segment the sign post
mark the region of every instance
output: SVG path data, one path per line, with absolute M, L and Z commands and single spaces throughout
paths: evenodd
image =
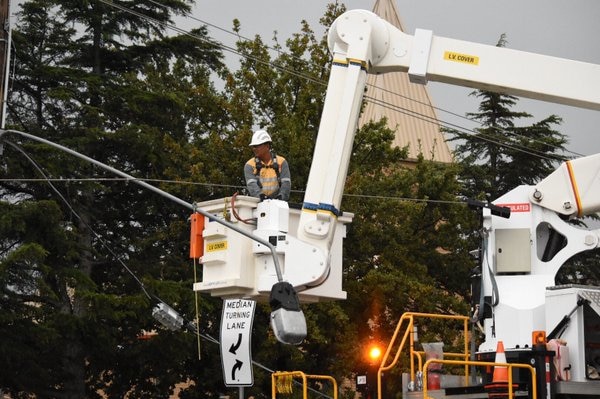
M 223 303 L 223 308 L 221 324 L 220 346 L 224 381 L 226 386 L 236 386 L 240 387 L 253 385 L 253 373 L 251 353 L 251 334 L 256 302 L 252 300 L 242 299 L 226 299 Z

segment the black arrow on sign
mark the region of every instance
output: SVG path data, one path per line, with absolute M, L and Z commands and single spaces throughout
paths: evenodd
M 231 345 L 229 352 L 233 354 L 236 354 L 237 349 L 240 347 L 242 339 L 242 335 L 243 334 L 239 333 L 237 343 Z
M 241 370 L 243 363 L 243 362 L 238 359 L 236 359 L 236 363 L 234 365 L 232 369 L 232 380 L 235 380 L 236 369 L 239 370 Z

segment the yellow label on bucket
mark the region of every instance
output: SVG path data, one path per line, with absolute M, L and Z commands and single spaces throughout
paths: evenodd
M 218 241 L 220 242 L 207 243 L 206 247 L 206 251 L 208 252 L 212 252 L 226 250 L 227 248 L 227 241 Z

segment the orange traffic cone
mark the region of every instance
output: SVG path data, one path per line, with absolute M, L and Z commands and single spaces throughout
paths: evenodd
M 492 383 L 508 383 L 508 373 L 507 366 L 501 366 L 497 365 L 494 367 Z M 496 353 L 495 358 L 495 363 L 507 363 L 503 342 L 498 340 Z
M 501 399 L 508 398 L 508 367 L 503 365 L 495 365 L 493 373 L 492 382 L 489 384 L 484 386 L 485 391 L 488 393 L 488 398 L 492 399 Z M 495 363 L 507 363 L 503 342 L 502 341 L 498 341 L 495 359 Z M 518 384 L 513 384 L 513 398 L 514 396 L 514 389 L 518 388 Z

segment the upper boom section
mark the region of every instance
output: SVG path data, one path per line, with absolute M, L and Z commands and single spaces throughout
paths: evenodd
M 336 220 L 340 213 L 341 202 L 368 73 L 408 72 L 411 81 L 424 84 L 429 80 L 592 109 L 600 110 L 600 66 L 592 64 L 540 55 L 493 46 L 485 45 L 433 36 L 432 31 L 418 30 L 414 36 L 404 33 L 372 12 L 364 10 L 352 10 L 343 14 L 334 21 L 328 33 L 328 42 L 333 58 L 324 104 L 297 232 L 298 240 L 315 248 L 314 253 L 320 253 L 321 272 L 311 273 L 307 286 L 318 284 L 327 278 L 330 249 L 334 236 Z M 597 208 L 597 203 L 581 194 L 581 207 L 589 211 Z M 563 213 L 576 199 L 552 205 L 552 209 L 560 207 Z M 538 205 L 549 207 L 548 202 L 539 200 Z M 586 186 L 590 183 L 582 179 Z
M 564 162 L 552 173 L 538 183 L 530 194 L 530 199 L 533 203 L 571 218 L 590 215 L 600 212 L 600 153 Z
M 346 54 L 348 60 L 357 60 L 365 62 L 369 73 L 399 71 L 408 72 L 411 81 L 424 84 L 429 80 L 574 106 L 591 109 L 600 110 L 600 69 L 599 65 L 519 51 L 505 48 L 434 36 L 431 31 L 417 29 L 414 36 L 404 33 L 372 12 L 364 10 L 351 10 L 338 17 L 332 25 L 328 36 L 329 48 L 332 53 Z

